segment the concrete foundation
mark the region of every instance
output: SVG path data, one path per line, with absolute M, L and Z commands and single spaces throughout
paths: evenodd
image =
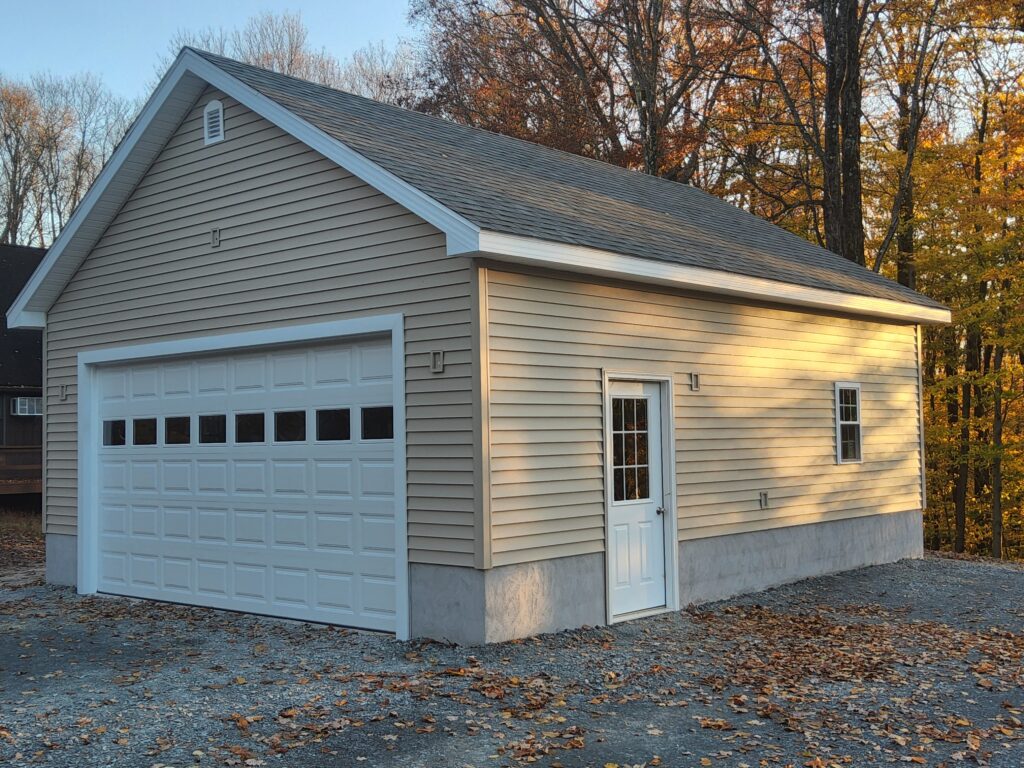
M 46 553 L 45 576 L 47 582 L 60 585 L 73 586 L 77 584 L 77 537 L 72 535 L 48 533 L 45 538 Z
M 416 564 L 410 565 L 410 591 L 411 601 L 410 631 L 413 637 L 425 637 L 468 645 L 498 642 L 587 625 L 605 624 L 605 579 L 603 554 L 592 554 L 498 567 L 487 571 L 456 567 Z
M 921 511 L 868 516 L 824 523 L 811 524 L 683 542 L 679 548 L 681 605 L 718 600 L 812 577 L 867 566 L 923 556 L 923 525 Z
M 412 637 L 425 637 L 466 645 L 493 643 L 606 622 L 605 561 L 602 553 L 497 567 L 486 571 L 462 567 L 410 563 L 410 632 Z M 679 546 L 680 605 L 708 602 L 812 577 L 861 567 L 923 556 L 922 513 L 909 511 L 682 542 Z M 52 584 L 75 585 L 77 578 L 77 537 L 70 535 L 46 534 L 46 580 Z

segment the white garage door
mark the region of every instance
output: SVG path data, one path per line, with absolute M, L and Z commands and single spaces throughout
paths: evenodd
M 99 369 L 96 381 L 99 514 L 99 591 L 392 631 L 396 630 L 396 555 L 392 360 L 390 339 L 167 360 Z

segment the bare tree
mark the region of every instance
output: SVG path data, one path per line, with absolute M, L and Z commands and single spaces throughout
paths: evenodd
M 248 19 L 244 26 L 230 31 L 213 27 L 197 30 L 179 30 L 170 41 L 168 51 L 158 62 L 158 72 L 162 75 L 183 47 L 188 46 L 233 58 L 265 69 L 335 87 L 341 84 L 343 77 L 342 67 L 336 58 L 323 49 L 314 49 L 309 45 L 308 30 L 299 13 L 281 13 L 263 12 Z
M 37 180 L 40 162 L 41 126 L 41 115 L 38 103 L 29 88 L 6 80 L 0 80 L 0 203 L 2 207 L 3 220 L 0 224 L 0 244 L 11 244 L 29 241 L 36 226 L 33 219 L 32 195 Z
M 0 242 L 46 245 L 56 237 L 127 129 L 136 110 L 135 105 L 112 94 L 96 76 L 87 74 L 62 78 L 49 75 L 38 75 L 27 85 L 0 81 L 0 200 L 3 206 L 3 218 Z
M 408 42 L 400 42 L 393 48 L 381 43 L 369 45 L 354 52 L 341 66 L 340 88 L 378 101 L 415 109 L 421 102 L 425 95 L 416 52 Z

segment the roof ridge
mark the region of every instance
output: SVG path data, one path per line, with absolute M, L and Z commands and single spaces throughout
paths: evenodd
M 464 124 L 442 116 L 380 101 L 346 90 L 263 67 L 190 46 L 183 46 L 204 57 L 223 60 L 277 77 L 289 79 L 303 85 L 326 90 L 359 100 L 377 107 L 423 118 L 442 124 L 447 127 L 471 133 L 484 134 L 508 141 L 539 149 L 553 154 L 592 164 L 604 171 L 619 172 L 636 177 L 655 179 L 659 182 L 694 190 L 718 199 L 706 191 L 687 182 L 681 182 L 596 158 L 557 148 L 532 140 L 506 134 L 486 128 Z

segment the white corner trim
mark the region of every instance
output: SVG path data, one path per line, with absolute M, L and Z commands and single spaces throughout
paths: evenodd
M 195 52 L 185 47 L 160 82 L 124 138 L 100 173 L 34 273 L 7 312 L 9 326 L 13 328 L 42 328 L 45 324 L 45 311 L 28 307 L 41 285 L 49 279 L 65 250 L 92 215 L 103 193 L 127 162 L 182 79 L 191 74 L 222 91 L 367 183 L 445 233 L 449 253 L 463 253 L 477 250 L 479 227 L 426 194 L 229 74 Z
M 78 436 L 77 453 L 79 465 L 77 550 L 78 554 L 78 572 L 77 589 L 80 594 L 91 594 L 97 592 L 99 571 L 98 552 L 98 534 L 99 528 L 96 445 L 98 440 L 98 402 L 95 396 L 95 379 L 100 366 L 104 364 L 249 348 L 288 343 L 314 342 L 342 337 L 381 333 L 391 335 L 394 396 L 395 502 L 396 635 L 399 640 L 409 640 L 409 586 L 406 455 L 404 318 L 402 314 L 385 314 L 329 322 L 273 328 L 268 330 L 233 333 L 79 352 L 77 361 L 78 403 Z
M 757 300 L 902 321 L 932 324 L 945 324 L 951 322 L 950 310 L 808 287 L 720 271 L 622 255 L 599 249 L 486 231 L 479 234 L 478 248 L 481 254 L 514 262 L 623 278 Z
M 927 481 L 926 444 L 924 414 L 923 371 L 923 329 L 920 324 L 915 327 L 915 336 L 917 356 L 917 380 L 919 448 L 921 505 L 922 512 L 927 509 Z

